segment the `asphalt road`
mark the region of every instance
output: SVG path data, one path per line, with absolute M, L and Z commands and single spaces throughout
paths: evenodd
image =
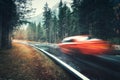
M 29 43 L 34 45 L 45 50 L 54 55 L 60 59 L 74 68 L 85 75 L 92 80 L 120 80 L 120 51 L 114 51 L 106 55 L 101 55 L 95 56 L 89 55 L 85 55 L 78 53 L 77 52 L 71 55 L 69 55 L 62 53 L 56 44 L 37 44 Z

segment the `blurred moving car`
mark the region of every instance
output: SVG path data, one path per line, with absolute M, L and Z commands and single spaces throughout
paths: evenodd
M 89 37 L 91 36 L 86 35 L 83 35 L 79 36 L 74 36 L 68 37 L 63 39 L 61 43 L 58 44 L 58 45 L 62 52 L 66 53 L 67 54 L 76 53 L 74 52 L 85 54 L 92 55 L 96 55 L 103 54 L 107 53 L 111 51 L 111 44 L 106 41 L 99 39 Z

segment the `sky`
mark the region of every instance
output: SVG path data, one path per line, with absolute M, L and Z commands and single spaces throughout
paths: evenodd
M 35 8 L 36 8 L 35 15 L 34 16 L 41 14 L 43 12 L 43 8 L 46 2 L 48 3 L 48 7 L 52 8 L 53 6 L 60 2 L 60 0 L 33 0 L 32 3 L 32 7 Z M 72 0 L 61 0 L 64 2 L 71 3 Z

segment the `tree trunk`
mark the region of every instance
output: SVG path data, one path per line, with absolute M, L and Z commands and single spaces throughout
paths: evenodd
M 1 45 L 1 49 L 6 49 L 11 48 L 11 41 L 10 28 L 8 24 L 9 21 L 6 16 L 7 16 L 4 12 L 3 16 L 4 16 L 2 19 L 2 29 L 1 34 L 2 32 L 1 43 L 2 41 Z
M 2 30 L 2 44 L 1 45 L 2 49 L 7 49 L 11 48 L 11 36 L 9 30 L 10 29 L 6 29 L 5 26 Z
M 2 39 L 2 17 L 0 13 L 0 50 L 2 45 L 1 46 L 2 41 L 1 43 Z

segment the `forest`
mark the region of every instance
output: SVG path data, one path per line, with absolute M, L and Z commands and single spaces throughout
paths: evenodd
M 65 37 L 69 36 L 80 35 L 85 34 L 90 35 L 93 37 L 94 37 L 111 41 L 118 44 L 120 43 L 120 5 L 120 1 L 118 0 L 73 0 L 73 2 L 71 4 L 71 9 L 68 7 L 66 3 L 62 2 L 62 0 L 61 0 L 58 5 L 58 13 L 57 15 L 57 11 L 53 10 L 52 9 L 47 6 L 50 6 L 46 3 L 44 6 L 44 9 L 42 23 L 41 21 L 38 25 L 34 22 L 32 22 L 28 23 L 28 25 L 27 29 L 23 29 L 23 28 L 18 30 L 15 35 L 15 38 L 19 39 L 23 39 L 35 41 L 49 42 L 51 43 L 55 42 L 59 42 L 61 40 Z
M 0 47 L 4 46 L 5 48 L 5 44 L 7 46 L 11 44 L 11 37 L 15 39 L 20 39 L 33 41 L 37 41 L 53 43 L 60 42 L 64 37 L 78 35 L 86 34 L 91 36 L 94 37 L 110 41 L 113 43 L 118 44 L 120 44 L 120 0 L 72 0 L 71 7 L 71 8 L 68 7 L 66 3 L 65 3 L 61 0 L 60 1 L 58 5 L 58 11 L 52 10 L 47 3 L 44 5 L 44 9 L 42 21 L 37 24 L 35 22 L 23 21 L 21 25 L 26 24 L 29 26 L 26 28 L 27 29 L 19 27 L 21 28 L 15 27 L 18 26 L 14 24 L 18 23 L 22 22 L 21 21 L 20 17 L 24 17 L 22 15 L 31 11 L 29 10 L 24 10 L 27 9 L 23 6 L 19 4 L 21 3 L 23 4 L 27 3 L 23 0 L 16 0 L 17 2 L 17 6 L 14 4 L 15 0 L 5 0 L 0 1 L 0 4 L 3 4 L 2 2 L 8 1 L 10 3 L 6 4 L 8 3 L 4 4 L 8 6 L 5 7 L 7 8 L 11 8 L 6 11 L 5 9 L 4 5 L 0 5 L 2 7 L 0 7 L 2 11 L 0 11 L 0 44 L 1 42 Z M 18 12 L 15 11 L 17 8 Z M 3 7 L 4 7 L 4 9 L 2 9 Z M 7 7 L 10 6 L 12 7 Z M 13 15 L 14 13 L 14 17 Z

